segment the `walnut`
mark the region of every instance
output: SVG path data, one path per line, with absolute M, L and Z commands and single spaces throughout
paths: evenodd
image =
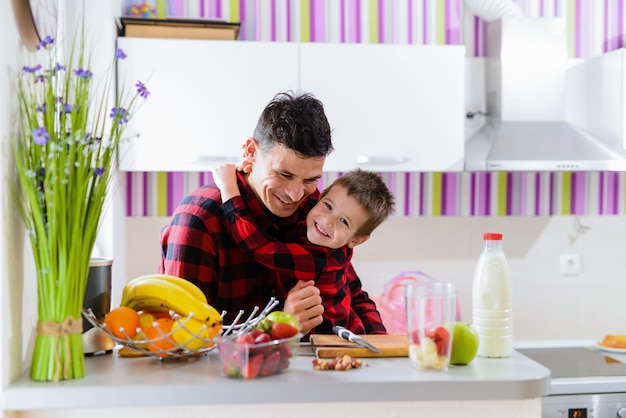
M 313 359 L 312 362 L 314 370 L 333 370 L 344 371 L 358 368 L 362 366 L 362 360 L 352 357 L 348 355 L 338 356 L 333 359 L 325 360 L 327 359 Z

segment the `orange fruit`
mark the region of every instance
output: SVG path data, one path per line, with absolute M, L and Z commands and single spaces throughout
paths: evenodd
M 156 355 L 159 356 L 166 356 L 168 355 L 167 351 L 177 347 L 170 336 L 166 336 L 171 330 L 174 323 L 174 320 L 170 318 L 160 318 L 153 322 L 152 326 L 148 327 L 145 332 L 147 340 L 149 340 L 148 349 Z
M 118 338 L 125 340 L 129 338 L 132 339 L 136 334 L 137 327 L 140 327 L 140 319 L 138 314 L 133 308 L 122 306 L 113 309 L 104 317 L 104 323 L 109 331 Z

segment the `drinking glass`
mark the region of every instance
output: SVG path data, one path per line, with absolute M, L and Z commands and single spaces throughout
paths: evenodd
M 456 286 L 450 283 L 434 282 L 424 282 L 407 285 L 405 290 L 406 304 L 406 319 L 409 348 L 409 357 L 413 366 L 420 369 L 447 370 L 450 359 L 453 333 L 456 311 Z

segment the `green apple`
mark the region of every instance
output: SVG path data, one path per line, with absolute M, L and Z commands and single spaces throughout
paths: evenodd
M 454 325 L 450 363 L 454 365 L 467 365 L 473 360 L 477 353 L 479 344 L 479 337 L 475 329 L 469 324 L 457 321 Z
M 294 327 L 299 330 L 300 328 L 299 323 L 293 315 L 283 311 L 273 311 L 266 316 L 266 318 L 274 323 L 286 323 Z

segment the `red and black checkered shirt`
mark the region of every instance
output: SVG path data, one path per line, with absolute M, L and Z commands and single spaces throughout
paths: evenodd
M 344 253 L 342 257 L 337 258 L 308 254 L 308 262 L 302 258 L 295 262 L 288 261 L 290 252 L 277 253 L 270 267 L 254 259 L 254 255 L 239 247 L 231 235 L 231 223 L 223 213 L 220 192 L 213 184 L 196 190 L 186 197 L 176 210 L 170 223 L 163 230 L 161 236 L 162 254 L 158 272 L 186 278 L 199 286 L 216 309 L 227 311 L 226 323 L 230 323 L 240 309 L 249 314 L 255 306 L 264 307 L 271 296 L 275 296 L 282 304 L 295 279 L 314 278 L 317 270 L 322 271 L 319 264 L 331 260 L 330 270 L 334 269 L 335 277 L 342 276 L 344 295 L 349 295 L 351 306 L 348 318 L 354 313 L 356 328 L 346 326 L 355 332 L 376 334 L 387 333 L 374 303 L 363 289 L 350 261 L 351 254 Z M 285 243 L 302 242 L 302 223 L 319 195 L 317 191 L 301 205 L 293 216 L 286 218 L 277 217 L 265 208 L 248 186 L 242 174 L 238 172 L 238 185 L 241 193 L 240 206 L 257 228 L 265 233 L 267 238 Z M 342 304 L 346 298 L 341 296 L 323 304 L 326 310 L 330 305 L 329 315 L 315 332 L 328 334 L 332 325 L 329 320 L 345 309 Z M 331 293 L 332 288 L 324 287 L 324 292 Z M 332 286 L 337 286 L 334 279 Z
M 285 288 L 291 288 L 295 284 L 293 280 L 314 280 L 323 300 L 325 322 L 321 331 L 318 326 L 317 332 L 329 332 L 333 325 L 340 325 L 356 333 L 365 333 L 363 322 L 351 305 L 351 296 L 344 271 L 349 264 L 352 256 L 352 249 L 347 246 L 337 249 L 332 249 L 312 244 L 306 237 L 306 221 L 300 221 L 296 227 L 297 235 L 294 242 L 281 243 L 255 225 L 242 198 L 237 196 L 221 205 L 226 218 L 230 221 L 232 238 L 246 252 L 252 254 L 258 262 L 277 271 L 283 281 Z

